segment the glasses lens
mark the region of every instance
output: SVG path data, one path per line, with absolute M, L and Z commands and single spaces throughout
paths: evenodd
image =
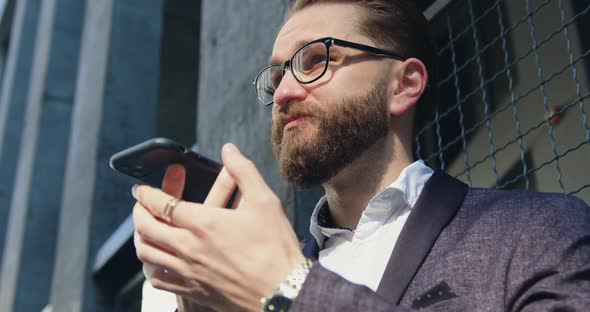
M 304 47 L 295 54 L 293 58 L 292 70 L 297 79 L 304 83 L 310 82 L 321 76 L 326 71 L 328 60 L 328 53 L 326 45 L 322 42 L 315 42 Z
M 272 104 L 275 91 L 279 84 L 282 78 L 282 73 L 281 66 L 277 65 L 273 65 L 268 67 L 261 72 L 257 78 L 256 83 L 256 89 L 258 98 L 261 103 L 265 105 Z

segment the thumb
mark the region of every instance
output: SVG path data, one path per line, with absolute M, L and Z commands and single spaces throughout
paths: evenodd
M 181 198 L 183 193 L 185 182 L 186 172 L 185 174 L 185 169 L 182 165 L 178 164 L 172 164 L 166 170 L 164 178 L 162 182 L 162 191 L 176 198 Z

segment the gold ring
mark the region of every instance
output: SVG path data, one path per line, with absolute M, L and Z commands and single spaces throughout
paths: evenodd
M 172 216 L 173 210 L 174 210 L 176 206 L 181 200 L 180 198 L 171 198 L 166 204 L 164 208 L 163 215 L 162 217 L 166 222 L 171 223 Z

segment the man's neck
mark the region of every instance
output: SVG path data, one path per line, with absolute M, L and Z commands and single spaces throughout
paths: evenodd
M 403 144 L 388 136 L 382 139 L 362 154 L 359 158 L 342 170 L 339 174 L 323 185 L 326 192 L 327 200 L 332 218 L 335 225 L 346 228 L 355 229 L 362 214 L 372 197 L 383 190 L 398 178 L 402 170 L 412 163 L 411 151 L 405 150 Z

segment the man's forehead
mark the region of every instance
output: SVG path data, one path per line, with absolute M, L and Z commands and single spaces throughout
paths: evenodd
M 292 48 L 288 49 L 291 50 L 296 51 L 310 42 L 323 37 L 329 37 L 327 36 L 323 36 L 319 37 L 313 36 L 315 37 L 310 37 L 306 39 L 298 39 L 295 41 L 288 42 L 288 45 Z M 277 45 L 281 45 L 281 42 L 277 43 L 277 41 L 275 41 L 275 49 L 273 49 L 273 53 L 269 59 L 269 64 L 275 64 L 283 62 L 279 55 L 275 54 L 275 50 Z
M 324 37 L 332 36 L 341 39 L 347 39 L 352 34 L 358 33 L 356 28 L 357 22 L 357 14 L 358 6 L 347 3 L 322 3 L 315 4 L 294 13 L 285 23 L 279 32 L 275 40 L 272 55 L 270 59 L 271 63 L 276 63 L 281 62 L 292 55 L 295 51 L 311 41 Z

